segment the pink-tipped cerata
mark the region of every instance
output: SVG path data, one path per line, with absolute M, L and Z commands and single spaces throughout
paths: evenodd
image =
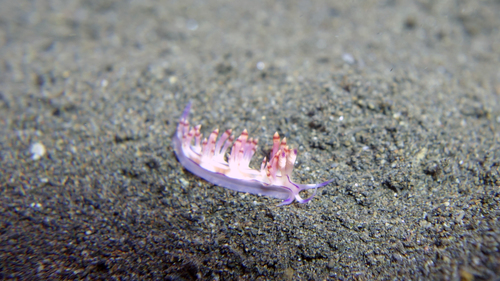
M 291 204 L 295 199 L 300 203 L 308 203 L 316 193 L 316 189 L 331 183 L 334 179 L 318 184 L 297 184 L 292 181 L 292 174 L 298 151 L 289 147 L 285 137 L 281 140 L 277 131 L 273 137 L 273 146 L 268 162 L 265 157 L 259 170 L 249 168 L 249 163 L 257 148 L 258 140 L 249 137 L 246 129 L 235 141 L 231 130 L 226 130 L 218 140 L 219 130 L 215 129 L 208 137 L 202 140 L 200 130 L 201 126 L 189 127 L 188 117 L 191 105 L 190 101 L 184 110 L 173 138 L 172 144 L 175 153 L 181 164 L 190 172 L 214 184 L 237 191 L 269 196 L 284 200 L 280 205 Z M 314 194 L 306 199 L 302 199 L 299 194 L 301 190 L 314 189 Z M 232 143 L 231 151 L 225 161 L 225 154 Z

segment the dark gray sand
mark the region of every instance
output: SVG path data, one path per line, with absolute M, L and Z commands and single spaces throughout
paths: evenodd
M 0 204 L 0 279 L 241 280 L 430 280 L 495 280 L 500 274 L 500 144 L 500 1 L 312 1 L 88 1 L 4 1 L 0 2 L 0 134 L 1 149 Z M 296 182 L 311 183 L 336 178 L 336 182 L 320 190 L 311 203 L 277 207 L 281 200 L 235 192 L 213 185 L 187 172 L 177 161 L 170 144 L 180 113 L 189 100 L 193 100 L 192 124 L 202 123 L 205 135 L 216 127 L 240 132 L 245 128 L 260 141 L 260 148 L 252 163 L 256 168 L 271 146 L 273 132 L 277 131 L 299 150 L 295 174 Z

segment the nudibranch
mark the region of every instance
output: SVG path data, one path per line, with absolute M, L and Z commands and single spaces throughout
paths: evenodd
M 300 184 L 292 182 L 292 173 L 297 155 L 297 149 L 290 148 L 287 144 L 286 137 L 281 140 L 277 132 L 273 135 L 273 145 L 269 160 L 264 158 L 261 165 L 260 171 L 249 167 L 249 163 L 257 148 L 258 139 L 248 138 L 248 133 L 245 129 L 235 141 L 231 129 L 224 132 L 221 137 L 217 140 L 219 132 L 216 128 L 208 138 L 203 139 L 200 132 L 201 124 L 190 128 L 188 118 L 191 105 L 190 101 L 184 110 L 173 138 L 172 145 L 175 153 L 182 166 L 195 175 L 202 178 L 211 183 L 233 190 L 252 194 L 269 196 L 283 200 L 280 205 L 286 205 L 292 203 L 295 199 L 300 203 L 307 203 L 315 196 L 317 189 L 331 183 L 334 179 L 319 184 Z M 305 200 L 299 196 L 300 191 L 314 188 L 314 194 Z M 226 151 L 234 141 L 231 152 L 225 160 Z

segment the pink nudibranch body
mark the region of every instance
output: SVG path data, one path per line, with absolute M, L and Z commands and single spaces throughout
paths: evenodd
M 200 132 L 201 124 L 190 128 L 188 119 L 191 103 L 190 101 L 184 110 L 173 138 L 172 145 L 175 153 L 182 166 L 192 173 L 214 184 L 237 191 L 260 195 L 265 195 L 284 200 L 280 205 L 291 204 L 295 199 L 300 203 L 307 203 L 315 196 L 317 188 L 330 184 L 334 179 L 319 184 L 297 184 L 292 181 L 292 174 L 298 150 L 289 148 L 284 137 L 281 141 L 277 131 L 273 137 L 273 146 L 269 160 L 263 159 L 260 170 L 253 169 L 249 167 L 250 160 L 256 151 L 258 140 L 249 138 L 245 129 L 235 142 L 231 130 L 226 130 L 218 140 L 219 129 L 214 130 L 207 139 L 203 139 Z M 301 190 L 314 189 L 314 194 L 306 199 L 302 199 L 299 194 Z M 231 152 L 225 161 L 225 153 L 234 140 Z

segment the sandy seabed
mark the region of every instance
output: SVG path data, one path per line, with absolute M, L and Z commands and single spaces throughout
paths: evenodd
M 500 148 L 500 1 L 183 1 L 1 1 L 0 7 L 0 279 L 214 280 L 495 280 L 500 273 Z M 281 200 L 230 191 L 193 176 L 179 164 L 169 144 L 182 110 L 189 100 L 193 101 L 192 124 L 201 124 L 205 136 L 216 127 L 240 133 L 244 128 L 261 141 L 252 165 L 256 168 L 269 151 L 275 130 L 299 151 L 294 177 L 298 183 L 313 183 L 335 177 L 335 183 L 321 189 L 311 203 L 277 207 Z

